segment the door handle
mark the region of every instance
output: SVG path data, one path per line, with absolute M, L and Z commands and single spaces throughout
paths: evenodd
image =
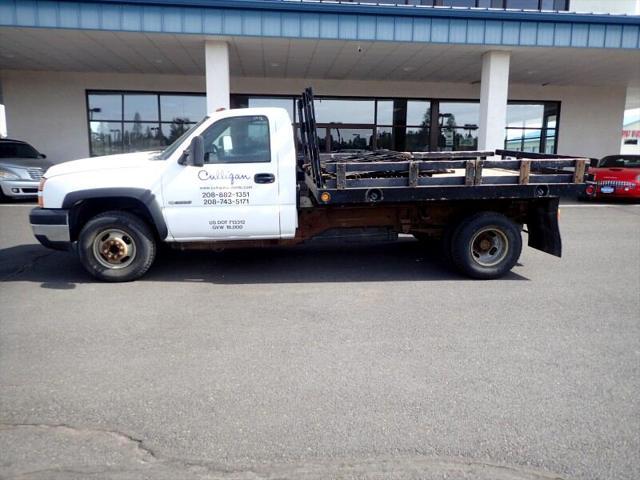
M 254 182 L 258 184 L 266 184 L 275 182 L 275 175 L 274 175 L 270 173 L 256 173 L 254 177 Z

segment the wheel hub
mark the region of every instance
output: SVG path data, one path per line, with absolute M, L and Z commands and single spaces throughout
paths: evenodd
M 486 239 L 482 239 L 479 244 L 479 248 L 484 252 L 489 251 L 492 245 L 492 243 L 490 240 Z
M 509 242 L 504 232 L 500 229 L 493 227 L 487 227 L 477 232 L 473 237 L 470 246 L 472 257 L 474 261 L 484 267 L 491 267 L 497 265 L 506 257 L 509 250 Z
M 118 239 L 114 239 L 104 243 L 101 251 L 102 255 L 109 261 L 112 263 L 116 263 L 120 261 L 125 255 L 126 257 L 127 248 L 126 244 L 122 240 Z
M 136 252 L 136 246 L 132 237 L 126 231 L 111 228 L 103 231 L 96 235 L 93 244 L 93 251 L 95 259 L 102 265 L 108 268 L 113 269 L 125 268 L 134 260 Z

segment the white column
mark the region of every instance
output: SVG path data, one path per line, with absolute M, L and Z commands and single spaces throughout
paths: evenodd
M 504 145 L 509 78 L 510 52 L 500 51 L 490 51 L 483 55 L 481 82 L 480 107 L 480 119 L 478 145 L 479 150 L 490 150 L 503 149 Z
M 210 114 L 221 108 L 230 108 L 230 85 L 229 62 L 228 44 L 226 42 L 214 41 L 205 41 L 205 64 L 207 113 Z

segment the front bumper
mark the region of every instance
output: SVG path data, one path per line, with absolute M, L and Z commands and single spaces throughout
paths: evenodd
M 15 198 L 36 198 L 39 184 L 39 181 L 27 180 L 4 180 L 0 182 L 0 188 L 5 196 Z
M 31 210 L 29 217 L 33 233 L 36 239 L 45 247 L 58 250 L 68 250 L 71 246 L 69 226 L 69 215 L 68 210 L 62 209 L 55 209 L 35 208 Z

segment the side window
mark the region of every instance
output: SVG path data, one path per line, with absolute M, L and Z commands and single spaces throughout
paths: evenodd
M 263 116 L 241 116 L 223 119 L 215 123 L 203 133 L 205 152 L 205 163 L 212 164 L 237 163 L 266 163 L 271 161 L 270 148 L 270 140 L 268 119 Z

